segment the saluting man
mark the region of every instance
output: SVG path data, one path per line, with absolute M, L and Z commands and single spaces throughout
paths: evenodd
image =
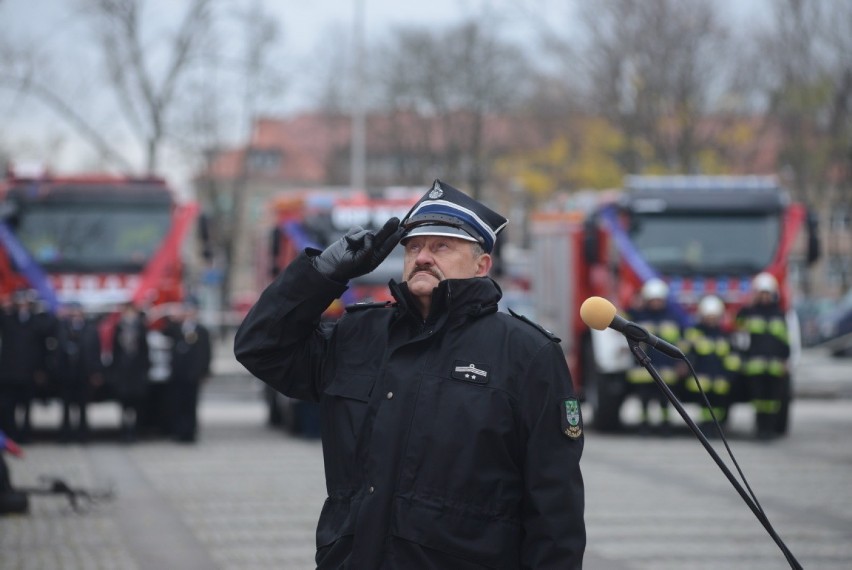
M 438 179 L 401 222 L 394 217 L 375 233 L 357 227 L 323 251 L 308 248 L 265 290 L 238 330 L 235 342 L 236 357 L 256 376 L 287 396 L 320 402 L 327 496 L 318 524 L 316 561 L 318 569 L 368 569 L 581 568 L 585 546 L 584 489 L 579 463 L 584 443 L 580 410 L 558 339 L 524 318 L 498 312 L 501 290 L 488 275 L 492 265 L 491 253 L 507 219 Z M 337 323 L 320 323 L 322 311 L 345 291 L 348 280 L 373 271 L 401 240 L 404 250 L 402 280 L 388 283 L 395 303 L 352 305 Z

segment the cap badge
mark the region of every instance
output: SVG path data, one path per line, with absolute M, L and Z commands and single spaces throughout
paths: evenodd
M 428 195 L 428 198 L 434 200 L 441 198 L 444 194 L 443 190 L 440 186 L 440 184 L 436 181 Z

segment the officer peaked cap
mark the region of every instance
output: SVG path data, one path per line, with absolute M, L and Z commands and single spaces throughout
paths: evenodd
M 405 231 L 402 240 L 418 235 L 429 235 L 448 236 L 479 243 L 486 252 L 490 253 L 493 249 L 498 235 L 508 223 L 507 219 L 455 188 L 436 178 L 430 190 L 412 207 L 401 223 Z

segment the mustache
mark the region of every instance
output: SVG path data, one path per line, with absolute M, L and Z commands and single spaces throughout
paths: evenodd
M 440 281 L 443 280 L 443 276 L 438 270 L 431 266 L 425 265 L 416 265 L 408 275 L 407 280 L 410 280 L 416 273 L 421 272 L 426 272 L 433 276 Z

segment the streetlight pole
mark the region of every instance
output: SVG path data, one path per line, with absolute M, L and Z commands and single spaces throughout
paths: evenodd
M 366 116 L 363 93 L 364 89 L 364 40 L 365 0 L 355 0 L 355 5 L 353 22 L 354 50 L 353 85 L 350 172 L 350 185 L 353 190 L 366 190 L 366 175 L 365 171 L 366 155 L 365 149 L 366 127 Z

